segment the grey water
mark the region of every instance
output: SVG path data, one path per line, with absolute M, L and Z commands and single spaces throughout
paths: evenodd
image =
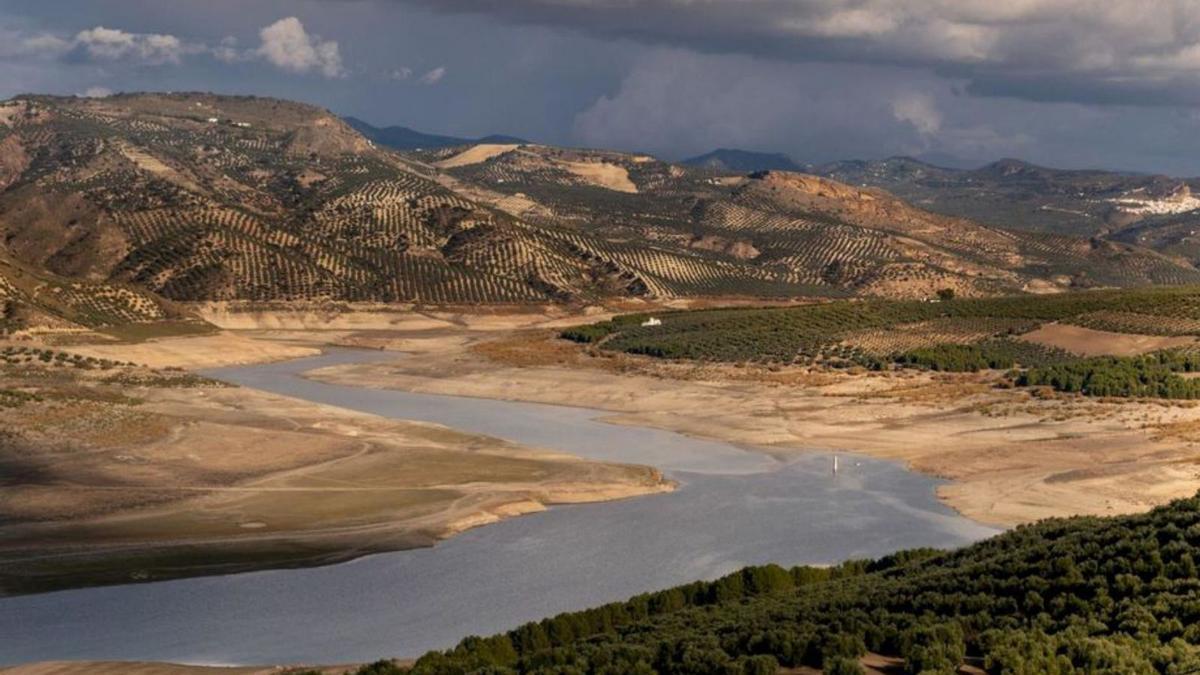
M 659 430 L 603 423 L 603 411 L 326 384 L 300 376 L 322 366 L 396 359 L 396 354 L 334 349 L 322 356 L 275 364 L 219 369 L 206 374 L 245 386 L 395 418 L 421 420 L 595 459 L 654 465 L 680 484 L 676 492 L 605 503 L 565 506 L 468 531 L 431 548 L 374 555 L 337 565 L 75 590 L 0 599 L 0 665 L 52 659 L 158 660 L 209 664 L 332 663 L 415 656 L 430 649 L 449 647 L 468 634 L 492 634 L 553 613 L 583 608 L 699 579 L 711 579 L 749 564 L 826 564 L 922 546 L 955 547 L 995 534 L 995 530 L 959 516 L 936 500 L 937 480 L 909 472 L 896 463 L 843 454 L 835 476 L 829 453 L 810 453 L 786 464 L 747 449 Z

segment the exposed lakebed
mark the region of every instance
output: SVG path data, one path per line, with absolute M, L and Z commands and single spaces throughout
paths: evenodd
M 490 634 L 556 612 L 581 608 L 701 578 L 712 578 L 750 563 L 823 564 L 921 546 L 954 547 L 992 534 L 996 531 L 961 517 L 935 499 L 936 481 L 889 462 L 843 454 L 836 476 L 829 453 L 811 453 L 784 464 L 757 452 L 660 430 L 603 423 L 600 410 L 412 393 L 328 384 L 301 377 L 302 373 L 325 366 L 397 359 L 398 354 L 334 349 L 322 356 L 274 364 L 221 369 L 206 374 L 242 385 L 380 415 L 431 422 L 599 460 L 655 465 L 680 484 L 678 491 L 614 502 L 560 507 L 469 531 L 427 549 L 375 555 L 337 565 L 56 592 L 0 600 L 0 663 L 69 659 L 160 660 L 218 664 L 363 661 L 386 656 L 414 656 L 428 649 L 450 646 L 467 634 Z

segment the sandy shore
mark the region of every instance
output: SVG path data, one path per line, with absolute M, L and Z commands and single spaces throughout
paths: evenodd
M 384 313 L 365 306 L 343 314 L 316 311 L 242 312 L 218 305 L 205 307 L 206 318 L 233 329 L 216 336 L 171 339 L 135 344 L 140 361 L 161 367 L 277 359 L 310 354 L 326 343 L 401 351 L 394 364 L 349 366 L 321 371 L 319 378 L 330 382 L 432 393 L 574 405 L 611 411 L 610 422 L 651 426 L 761 448 L 784 457 L 812 448 L 854 451 L 907 462 L 913 469 L 954 481 L 940 489 L 941 499 L 967 516 L 989 524 L 1012 525 L 1051 516 L 1129 513 L 1194 493 L 1200 486 L 1200 409 L 1186 403 L 1110 402 L 1068 397 L 1041 397 L 1022 391 L 996 389 L 986 377 L 908 372 L 885 374 L 810 373 L 800 369 L 765 370 L 752 367 L 682 365 L 620 355 L 588 355 L 584 348 L 553 338 L 555 328 L 608 315 L 608 310 L 593 309 L 585 319 L 560 312 L 496 312 L 484 314 L 391 310 Z
M 405 350 L 393 364 L 345 366 L 318 371 L 313 377 L 330 382 L 432 393 L 575 405 L 612 411 L 609 422 L 650 426 L 761 448 L 785 458 L 808 449 L 848 450 L 906 462 L 915 470 L 953 480 L 938 492 L 947 504 L 979 522 L 1008 526 L 1053 516 L 1119 514 L 1139 511 L 1200 490 L 1200 409 L 1185 403 L 1111 402 L 1065 397 L 1038 398 L 1025 391 L 998 389 L 986 377 L 908 372 L 885 374 L 810 373 L 800 369 L 765 370 L 749 367 L 680 365 L 627 356 L 587 356 L 583 348 L 553 339 L 553 331 L 469 331 L 444 328 L 393 335 L 388 346 Z M 370 340 L 367 333 L 347 340 Z
M 37 392 L 39 398 L 0 409 L 0 463 L 6 475 L 0 509 L 0 593 L 21 593 L 86 585 L 332 563 L 371 553 L 424 546 L 467 529 L 559 504 L 612 500 L 669 490 L 673 486 L 651 467 L 601 463 L 425 423 L 399 421 L 242 388 L 197 384 L 182 373 L 133 367 L 88 370 L 34 360 L 33 365 L 0 366 L 0 387 Z M 207 364 L 225 353 L 227 361 L 315 353 L 314 347 L 230 335 L 146 342 L 133 345 L 143 361 L 175 366 L 195 358 Z

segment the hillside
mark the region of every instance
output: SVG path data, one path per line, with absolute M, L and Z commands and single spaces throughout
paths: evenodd
M 103 339 L 138 337 L 157 335 L 203 332 L 211 328 L 188 313 L 161 298 L 129 285 L 65 278 L 0 255 L 0 336 L 32 332 L 38 333 L 44 340 L 61 341 L 84 336 Z
M 464 146 L 482 143 L 527 143 L 528 141 L 515 137 L 500 135 L 491 135 L 475 139 L 426 133 L 402 126 L 377 127 L 355 117 L 344 117 L 344 121 L 351 127 L 375 143 L 397 150 L 410 150 L 433 149 L 456 146 Z
M 148 95 L 92 99 L 22 98 L 4 105 L 1 131 L 11 162 L 1 178 L 0 211 L 6 244 L 13 257 L 65 276 L 132 283 L 175 300 L 281 300 L 323 298 L 430 303 L 543 302 L 575 295 L 624 294 L 637 278 L 582 254 L 564 233 L 534 227 L 473 204 L 369 141 L 325 110 L 282 101 L 197 94 Z
M 1191 232 L 1200 218 L 1200 201 L 1192 197 L 1192 190 L 1200 186 L 1196 180 L 1099 170 L 1066 170 L 1043 167 L 1013 159 L 1001 160 L 977 169 L 966 170 L 940 167 L 902 156 L 884 160 L 836 162 L 812 168 L 813 173 L 847 183 L 884 189 L 924 208 L 949 215 L 970 218 L 996 226 L 1033 231 L 1084 236 L 1101 236 L 1149 247 L 1194 261 L 1200 260 L 1200 243 L 1193 241 Z
M 441 165 L 461 190 L 473 190 L 473 197 L 531 222 L 567 224 L 614 242 L 644 242 L 663 250 L 704 251 L 733 264 L 778 273 L 786 282 L 846 293 L 904 297 L 931 297 L 937 289 L 947 287 L 968 295 L 1102 285 L 1185 283 L 1197 278 L 1194 267 L 1132 245 L 1103 240 L 993 228 L 968 219 L 947 217 L 919 209 L 885 192 L 801 174 L 774 171 L 740 175 L 698 171 L 639 155 L 535 146 L 494 145 L 469 161 L 460 161 L 465 153 L 447 150 L 418 154 L 421 160 Z M 669 294 L 673 289 L 651 286 L 655 293 Z
M 0 104 L 0 224 L 7 256 L 61 277 L 137 287 L 177 301 L 279 301 L 325 299 L 433 304 L 589 302 L 618 297 L 876 295 L 925 298 L 944 287 L 964 295 L 1109 285 L 1200 282 L 1196 268 L 1131 244 L 1014 232 L 928 214 L 889 195 L 787 173 L 728 175 L 661 162 L 649 156 L 500 142 L 396 154 L 379 146 L 324 109 L 286 101 L 201 94 L 132 94 L 93 99 L 28 96 Z
M 685 165 L 711 169 L 722 172 L 745 173 L 768 170 L 790 171 L 801 172 L 803 168 L 786 155 L 779 153 L 768 153 L 748 151 L 737 149 L 720 148 L 701 155 L 685 159 L 681 163 Z

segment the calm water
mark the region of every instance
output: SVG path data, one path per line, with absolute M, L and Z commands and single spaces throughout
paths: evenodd
M 450 646 L 464 635 L 493 633 L 532 619 L 723 573 L 754 563 L 828 563 L 919 546 L 954 547 L 996 532 L 956 515 L 934 499 L 937 481 L 906 471 L 894 463 L 843 455 L 840 474 L 831 476 L 829 454 L 815 453 L 785 464 L 727 444 L 694 439 L 668 432 L 596 422 L 603 413 L 581 409 L 328 385 L 299 378 L 299 373 L 325 365 L 397 358 L 380 353 L 337 350 L 320 357 L 270 365 L 224 369 L 209 373 L 229 381 L 320 402 L 399 418 L 424 420 L 598 459 L 639 462 L 658 466 L 682 485 L 677 492 L 616 502 L 561 507 L 470 531 L 429 549 L 376 555 L 339 565 L 69 591 L 0 600 L 0 664 L 50 659 L 145 659 L 218 664 L 361 661 L 387 656 L 414 656 L 428 649 Z

